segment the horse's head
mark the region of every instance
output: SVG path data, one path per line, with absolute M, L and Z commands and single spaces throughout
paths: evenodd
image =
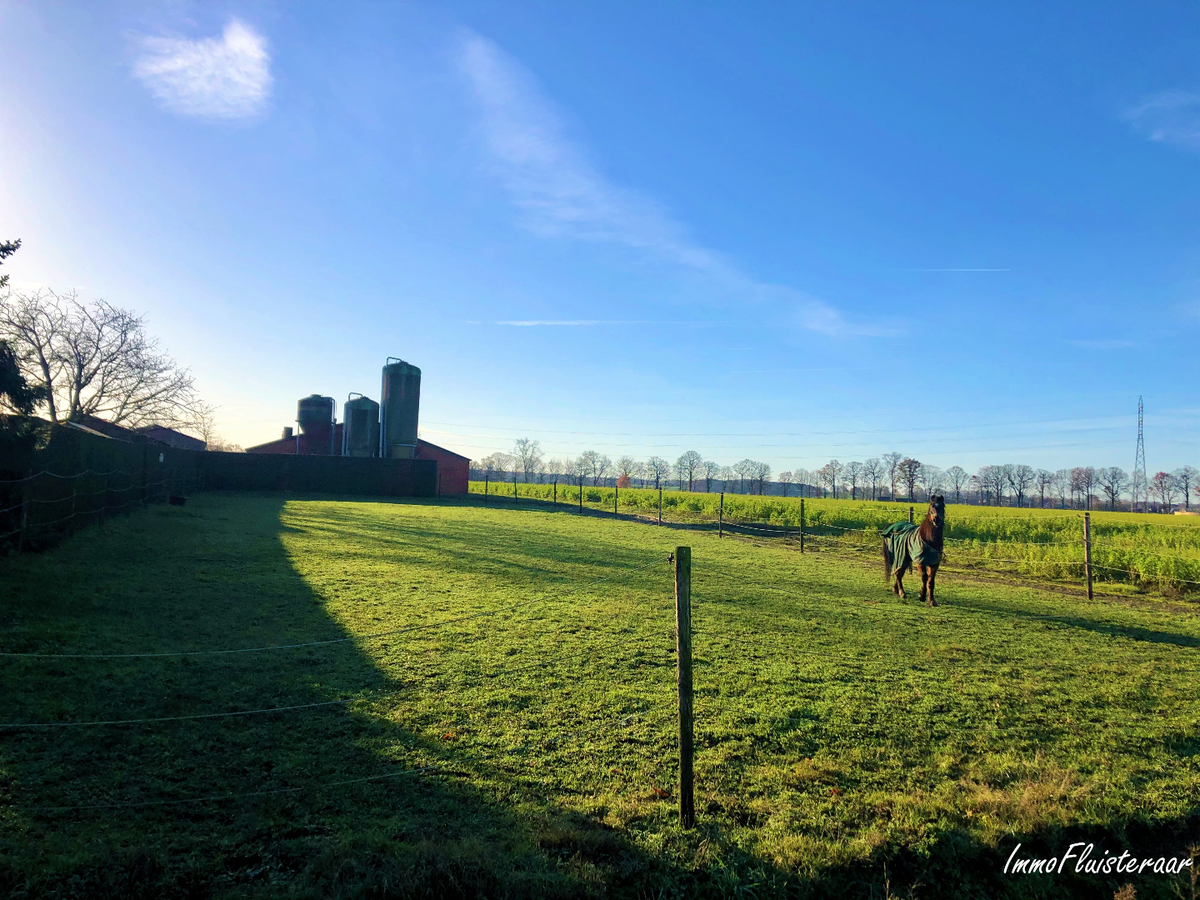
M 940 495 L 932 495 L 930 498 L 928 516 L 931 519 L 934 526 L 939 528 L 943 526 L 945 519 L 945 507 L 944 496 Z

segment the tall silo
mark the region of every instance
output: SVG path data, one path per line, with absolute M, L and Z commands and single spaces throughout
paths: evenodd
M 310 455 L 334 455 L 334 418 L 335 400 L 331 397 L 314 394 L 299 400 L 297 422 L 304 437 L 306 453 Z
M 387 458 L 412 458 L 416 456 L 421 370 L 397 358 L 389 357 L 382 371 L 380 456 Z
M 379 422 L 380 407 L 378 403 L 360 394 L 351 393 L 343 407 L 343 435 L 342 456 L 373 457 L 379 454 L 380 420 Z

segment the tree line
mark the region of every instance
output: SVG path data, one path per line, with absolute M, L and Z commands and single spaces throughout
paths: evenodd
M 1171 472 L 1158 472 L 1143 485 L 1140 478 L 1118 467 L 1075 467 L 1052 471 L 1021 464 L 986 465 L 972 473 L 956 465 L 944 469 L 894 451 L 861 461 L 841 462 L 835 458 L 816 470 L 799 468 L 774 475 L 769 464 L 749 459 L 730 465 L 704 459 L 698 451 L 686 451 L 673 462 L 655 455 L 643 461 L 626 455 L 615 459 L 592 450 L 573 458 L 546 458 L 539 441 L 521 437 L 510 453 L 496 452 L 471 464 L 475 480 L 519 480 L 542 483 L 558 478 L 581 485 L 713 491 L 807 497 L 920 501 L 939 493 L 956 503 L 1048 508 L 1168 510 L 1180 502 L 1189 510 L 1192 497 L 1200 500 L 1200 471 L 1188 465 Z

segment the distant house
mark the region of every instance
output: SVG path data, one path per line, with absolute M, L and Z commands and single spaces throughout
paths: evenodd
M 448 495 L 468 494 L 468 483 L 470 459 L 419 438 L 417 444 L 416 458 L 437 460 L 438 466 L 438 493 Z M 320 446 L 310 447 L 303 432 L 298 434 L 290 427 L 284 429 L 283 436 L 273 441 L 246 448 L 246 453 L 258 453 L 288 455 L 329 455 L 327 439 L 321 435 Z M 334 425 L 333 444 L 335 457 L 341 455 L 343 423 L 338 423 Z

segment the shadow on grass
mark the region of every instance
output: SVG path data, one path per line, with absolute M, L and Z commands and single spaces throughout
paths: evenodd
M 4 729 L 0 832 L 0 893 L 7 897 L 319 896 L 534 897 L 631 893 L 680 882 L 680 873 L 640 852 L 610 829 L 575 812 L 542 803 L 536 816 L 518 816 L 472 787 L 462 775 L 504 776 L 447 743 L 429 740 L 359 707 L 329 707 L 217 719 L 110 726 Z M 6 650 L 93 653 L 259 646 L 343 637 L 282 546 L 281 499 L 246 501 L 223 499 L 232 517 L 159 509 L 45 555 L 6 562 L 14 597 L 3 613 Z M 394 682 L 351 642 L 320 647 L 225 656 L 84 660 L 18 660 L 3 669 L 0 721 L 41 723 L 178 716 L 319 702 L 358 693 L 422 687 Z M 158 804 L 196 797 L 229 798 L 215 801 Z M 87 810 L 32 809 L 95 805 Z M 337 785 L 357 777 L 377 780 Z
M 960 897 L 1108 896 L 1128 879 L 1007 878 L 1000 873 L 1010 846 L 990 849 L 965 832 L 946 828 L 918 849 L 879 848 L 868 860 L 804 878 L 737 849 L 717 811 L 682 841 L 697 862 L 686 868 L 645 850 L 592 818 L 546 802 L 532 815 L 471 787 L 461 775 L 511 782 L 514 792 L 530 789 L 489 763 L 355 708 L 332 707 L 242 717 L 137 725 L 4 730 L 0 761 L 0 893 L 10 897 L 492 897 L 893 896 Z M 5 649 L 29 652 L 126 652 L 299 643 L 345 636 L 297 571 L 283 546 L 282 499 L 226 497 L 183 510 L 161 508 L 67 543 L 51 554 L 2 562 L 11 599 L 0 611 Z M 394 680 L 351 642 L 316 648 L 217 657 L 8 661 L 0 672 L 0 722 L 61 722 L 186 715 L 324 701 L 365 691 L 421 688 Z M 1196 832 L 1190 818 L 1096 831 L 1095 840 L 1110 850 L 1151 846 L 1177 855 Z M 581 549 L 568 555 L 534 535 L 519 548 L 550 573 L 565 562 L 615 570 L 640 564 L 640 553 Z M 404 526 L 403 535 L 433 548 L 428 578 L 481 559 L 433 528 Z M 397 541 L 396 529 L 325 509 L 321 528 L 353 528 L 380 544 Z M 1022 838 L 1030 855 L 1060 855 L 1076 832 L 1049 830 Z M 1167 896 L 1164 879 L 1137 878 L 1138 897 Z M 488 575 L 518 581 L 513 562 L 492 557 Z M 229 795 L 229 799 L 162 806 L 161 801 Z M 28 807 L 96 805 L 115 807 L 57 812 Z M 412 772 L 416 759 L 440 772 Z M 379 780 L 334 786 L 359 776 Z M 294 788 L 295 792 L 238 796 Z

